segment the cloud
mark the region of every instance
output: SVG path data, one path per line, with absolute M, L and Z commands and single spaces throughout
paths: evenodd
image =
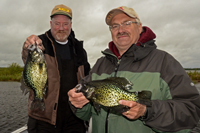
M 22 66 L 23 64 L 21 60 L 21 52 L 22 46 L 27 37 L 32 34 L 36 34 L 37 35 L 42 34 L 50 28 L 50 13 L 54 6 L 62 3 L 72 8 L 73 14 L 73 29 L 77 38 L 80 40 L 84 40 L 84 47 L 88 54 L 89 63 L 90 62 L 92 66 L 101 55 L 102 57 L 101 51 L 108 47 L 108 42 L 111 41 L 111 36 L 108 27 L 105 23 L 105 15 L 112 9 L 123 5 L 134 8 L 138 14 L 144 26 L 148 26 L 157 34 L 156 43 L 159 49 L 166 51 L 171 54 L 181 63 L 183 67 L 196 67 L 200 68 L 199 52 L 200 32 L 200 25 L 199 27 L 200 20 L 199 16 L 200 8 L 199 9 L 200 1 L 198 0 L 194 0 L 190 1 L 186 0 L 175 0 L 162 1 L 158 0 L 150 1 L 143 0 L 139 1 L 126 0 L 126 1 L 102 0 L 97 1 L 91 0 L 77 0 L 69 1 L 63 0 L 55 1 L 43 0 L 39 2 L 34 0 L 24 0 L 18 1 L 18 4 L 13 4 L 13 0 L 0 0 L 0 10 L 1 14 L 0 25 L 1 30 L 0 37 L 0 67 L 5 67 L 14 62 L 18 63 Z

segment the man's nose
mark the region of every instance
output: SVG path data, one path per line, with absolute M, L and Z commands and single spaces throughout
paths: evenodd
M 59 26 L 59 30 L 63 30 L 64 28 L 62 24 Z
M 118 32 L 120 32 L 120 33 L 124 31 L 124 26 L 123 25 L 119 25 Z

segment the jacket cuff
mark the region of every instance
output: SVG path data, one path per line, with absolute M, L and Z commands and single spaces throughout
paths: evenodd
M 145 112 L 143 116 L 139 117 L 140 120 L 145 121 L 146 118 L 147 120 L 148 112 L 148 107 L 147 107 Z
M 72 105 L 70 101 L 69 100 L 69 104 L 71 109 L 74 114 L 76 113 L 77 109 L 76 107 Z

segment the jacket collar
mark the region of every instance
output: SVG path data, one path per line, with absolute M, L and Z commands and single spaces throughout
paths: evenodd
M 83 48 L 83 41 L 80 41 L 75 38 L 75 35 L 73 30 L 71 28 L 71 32 L 68 38 L 68 39 L 71 43 L 74 56 L 76 57 L 77 61 L 78 64 L 82 64 L 83 60 L 85 57 L 85 50 Z M 49 30 L 45 33 L 47 34 L 50 41 L 51 41 L 52 45 L 53 46 L 56 42 L 51 33 L 51 30 Z M 55 54 L 55 49 L 54 52 Z

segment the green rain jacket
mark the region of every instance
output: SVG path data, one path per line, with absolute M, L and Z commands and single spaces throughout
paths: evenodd
M 108 133 L 151 133 L 160 132 L 165 133 L 169 132 L 186 133 L 190 132 L 190 130 L 196 126 L 200 118 L 200 97 L 199 93 L 189 77 L 179 62 L 166 52 L 156 49 L 156 44 L 155 46 L 154 40 L 148 40 L 147 42 L 139 43 L 142 44 L 138 46 L 134 44 L 118 59 L 114 53 L 113 54 L 113 49 L 107 49 L 103 52 L 104 56 L 98 59 L 96 63 L 90 72 L 90 74 L 81 81 L 83 82 L 88 82 L 92 80 L 97 80 L 104 79 L 108 77 L 125 77 L 133 83 L 133 89 L 130 91 L 136 91 L 147 90 L 152 91 L 151 106 L 147 105 L 147 115 L 145 119 L 131 120 L 122 115 L 118 115 L 111 113 L 107 113 L 103 108 L 98 115 L 91 103 L 86 104 L 83 108 L 74 110 L 76 115 L 80 118 L 87 121 L 92 117 L 92 133 L 105 133 L 106 118 L 108 121 Z M 154 34 L 148 27 L 144 27 L 143 26 L 144 30 L 148 30 L 147 34 Z

